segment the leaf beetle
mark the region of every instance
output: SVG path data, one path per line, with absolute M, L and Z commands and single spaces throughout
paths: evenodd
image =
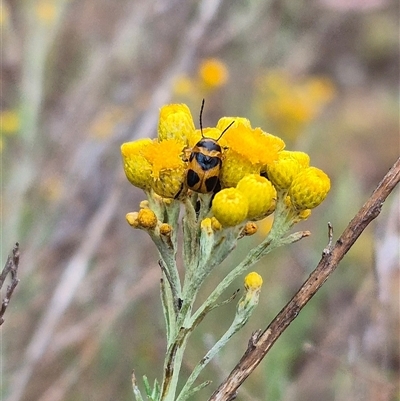
M 188 160 L 188 165 L 186 173 L 186 186 L 193 191 L 206 194 L 214 191 L 219 181 L 220 168 L 222 164 L 223 148 L 217 143 L 227 130 L 231 127 L 234 122 L 233 121 L 228 125 L 217 139 L 204 137 L 202 123 L 202 114 L 204 106 L 204 99 L 203 99 L 200 112 L 200 126 L 202 138 L 192 149 L 188 150 L 190 153 Z

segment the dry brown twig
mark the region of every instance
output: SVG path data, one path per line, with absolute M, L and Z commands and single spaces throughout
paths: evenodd
M 241 359 L 231 372 L 209 399 L 209 401 L 230 401 L 236 398 L 238 388 L 254 370 L 270 350 L 275 342 L 297 316 L 302 309 L 322 286 L 328 278 L 335 270 L 339 263 L 371 221 L 378 216 L 386 199 L 400 181 L 400 157 L 375 189 L 371 196 L 351 221 L 333 247 L 332 242 L 333 232 L 332 227 L 329 223 L 329 244 L 323 251 L 321 260 L 305 282 L 294 296 L 272 321 L 266 329 L 255 332 L 250 339 L 247 349 Z
M 6 294 L 2 301 L 0 312 L 0 326 L 4 323 L 5 319 L 3 317 L 6 310 L 9 304 L 12 295 L 15 289 L 19 282 L 17 275 L 19 264 L 19 259 L 20 255 L 19 250 L 19 245 L 17 242 L 12 251 L 12 256 L 8 256 L 7 261 L 0 275 L 0 289 L 2 288 L 8 274 L 11 273 L 11 283 L 7 287 Z

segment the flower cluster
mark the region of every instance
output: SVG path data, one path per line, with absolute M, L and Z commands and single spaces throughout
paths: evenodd
M 297 213 L 296 218 L 306 218 L 310 214 L 303 211 L 315 208 L 324 200 L 330 188 L 330 180 L 323 171 L 315 167 L 310 167 L 310 158 L 306 153 L 284 150 L 285 145 L 283 140 L 258 128 L 252 128 L 249 120 L 241 117 L 225 117 L 220 119 L 215 127 L 196 130 L 189 108 L 183 104 L 174 104 L 161 107 L 157 140 L 143 139 L 122 144 L 121 149 L 126 176 L 131 183 L 147 192 L 149 198 L 156 194 L 163 198 L 183 200 L 187 197 L 198 196 L 187 186 L 187 172 L 190 167 L 200 176 L 208 174 L 206 168 L 195 158 L 191 160 L 191 153 L 202 137 L 217 140 L 228 126 L 218 143 L 223 150 L 222 160 L 218 175 L 220 191 L 215 194 L 209 214 L 217 219 L 223 227 L 232 227 L 244 224 L 248 221 L 257 221 L 273 213 L 279 196 L 284 199 L 286 207 Z

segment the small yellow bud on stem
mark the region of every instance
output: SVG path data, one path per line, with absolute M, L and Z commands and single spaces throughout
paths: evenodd
M 138 222 L 137 218 L 138 216 L 138 212 L 131 212 L 126 214 L 126 219 L 129 225 L 136 228 L 138 227 Z

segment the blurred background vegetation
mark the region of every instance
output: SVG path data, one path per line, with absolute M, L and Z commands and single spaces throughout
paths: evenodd
M 2 52 L 1 75 L 2 236 L 1 247 L 3 264 L 16 241 L 21 243 L 20 281 L 1 327 L 1 399 L 9 401 L 43 401 L 132 400 L 130 377 L 133 368 L 139 378 L 146 373 L 150 380 L 161 377 L 165 345 L 156 249 L 144 232 L 134 231 L 125 221 L 125 213 L 136 210 L 144 195 L 126 181 L 119 156 L 122 142 L 156 134 L 158 107 L 171 102 L 187 102 L 196 120 L 202 98 L 206 99 L 204 126 L 214 126 L 221 116 L 247 116 L 254 125 L 285 139 L 288 149 L 309 152 L 312 164 L 326 171 L 332 179 L 332 190 L 326 201 L 298 228 L 311 230 L 312 237 L 267 256 L 255 269 L 265 278 L 260 303 L 252 319 L 201 377 L 214 382 L 193 400 L 204 400 L 233 367 L 246 348 L 251 331 L 265 327 L 290 298 L 316 264 L 327 241 L 327 221 L 332 222 L 336 236 L 340 233 L 399 155 L 399 6 L 396 0 L 186 0 L 2 0 L 1 7 Z M 399 191 L 390 196 L 379 219 L 365 232 L 331 278 L 289 328 L 240 391 L 238 401 L 399 400 Z M 227 305 L 207 318 L 192 338 L 186 361 L 187 373 L 231 323 L 235 305 Z M 210 279 L 201 296 L 205 298 L 212 287 L 249 248 L 260 241 L 260 236 L 242 240 L 234 254 Z M 261 235 L 268 231 L 269 220 L 262 225 Z M 232 290 L 243 286 L 239 280 Z

